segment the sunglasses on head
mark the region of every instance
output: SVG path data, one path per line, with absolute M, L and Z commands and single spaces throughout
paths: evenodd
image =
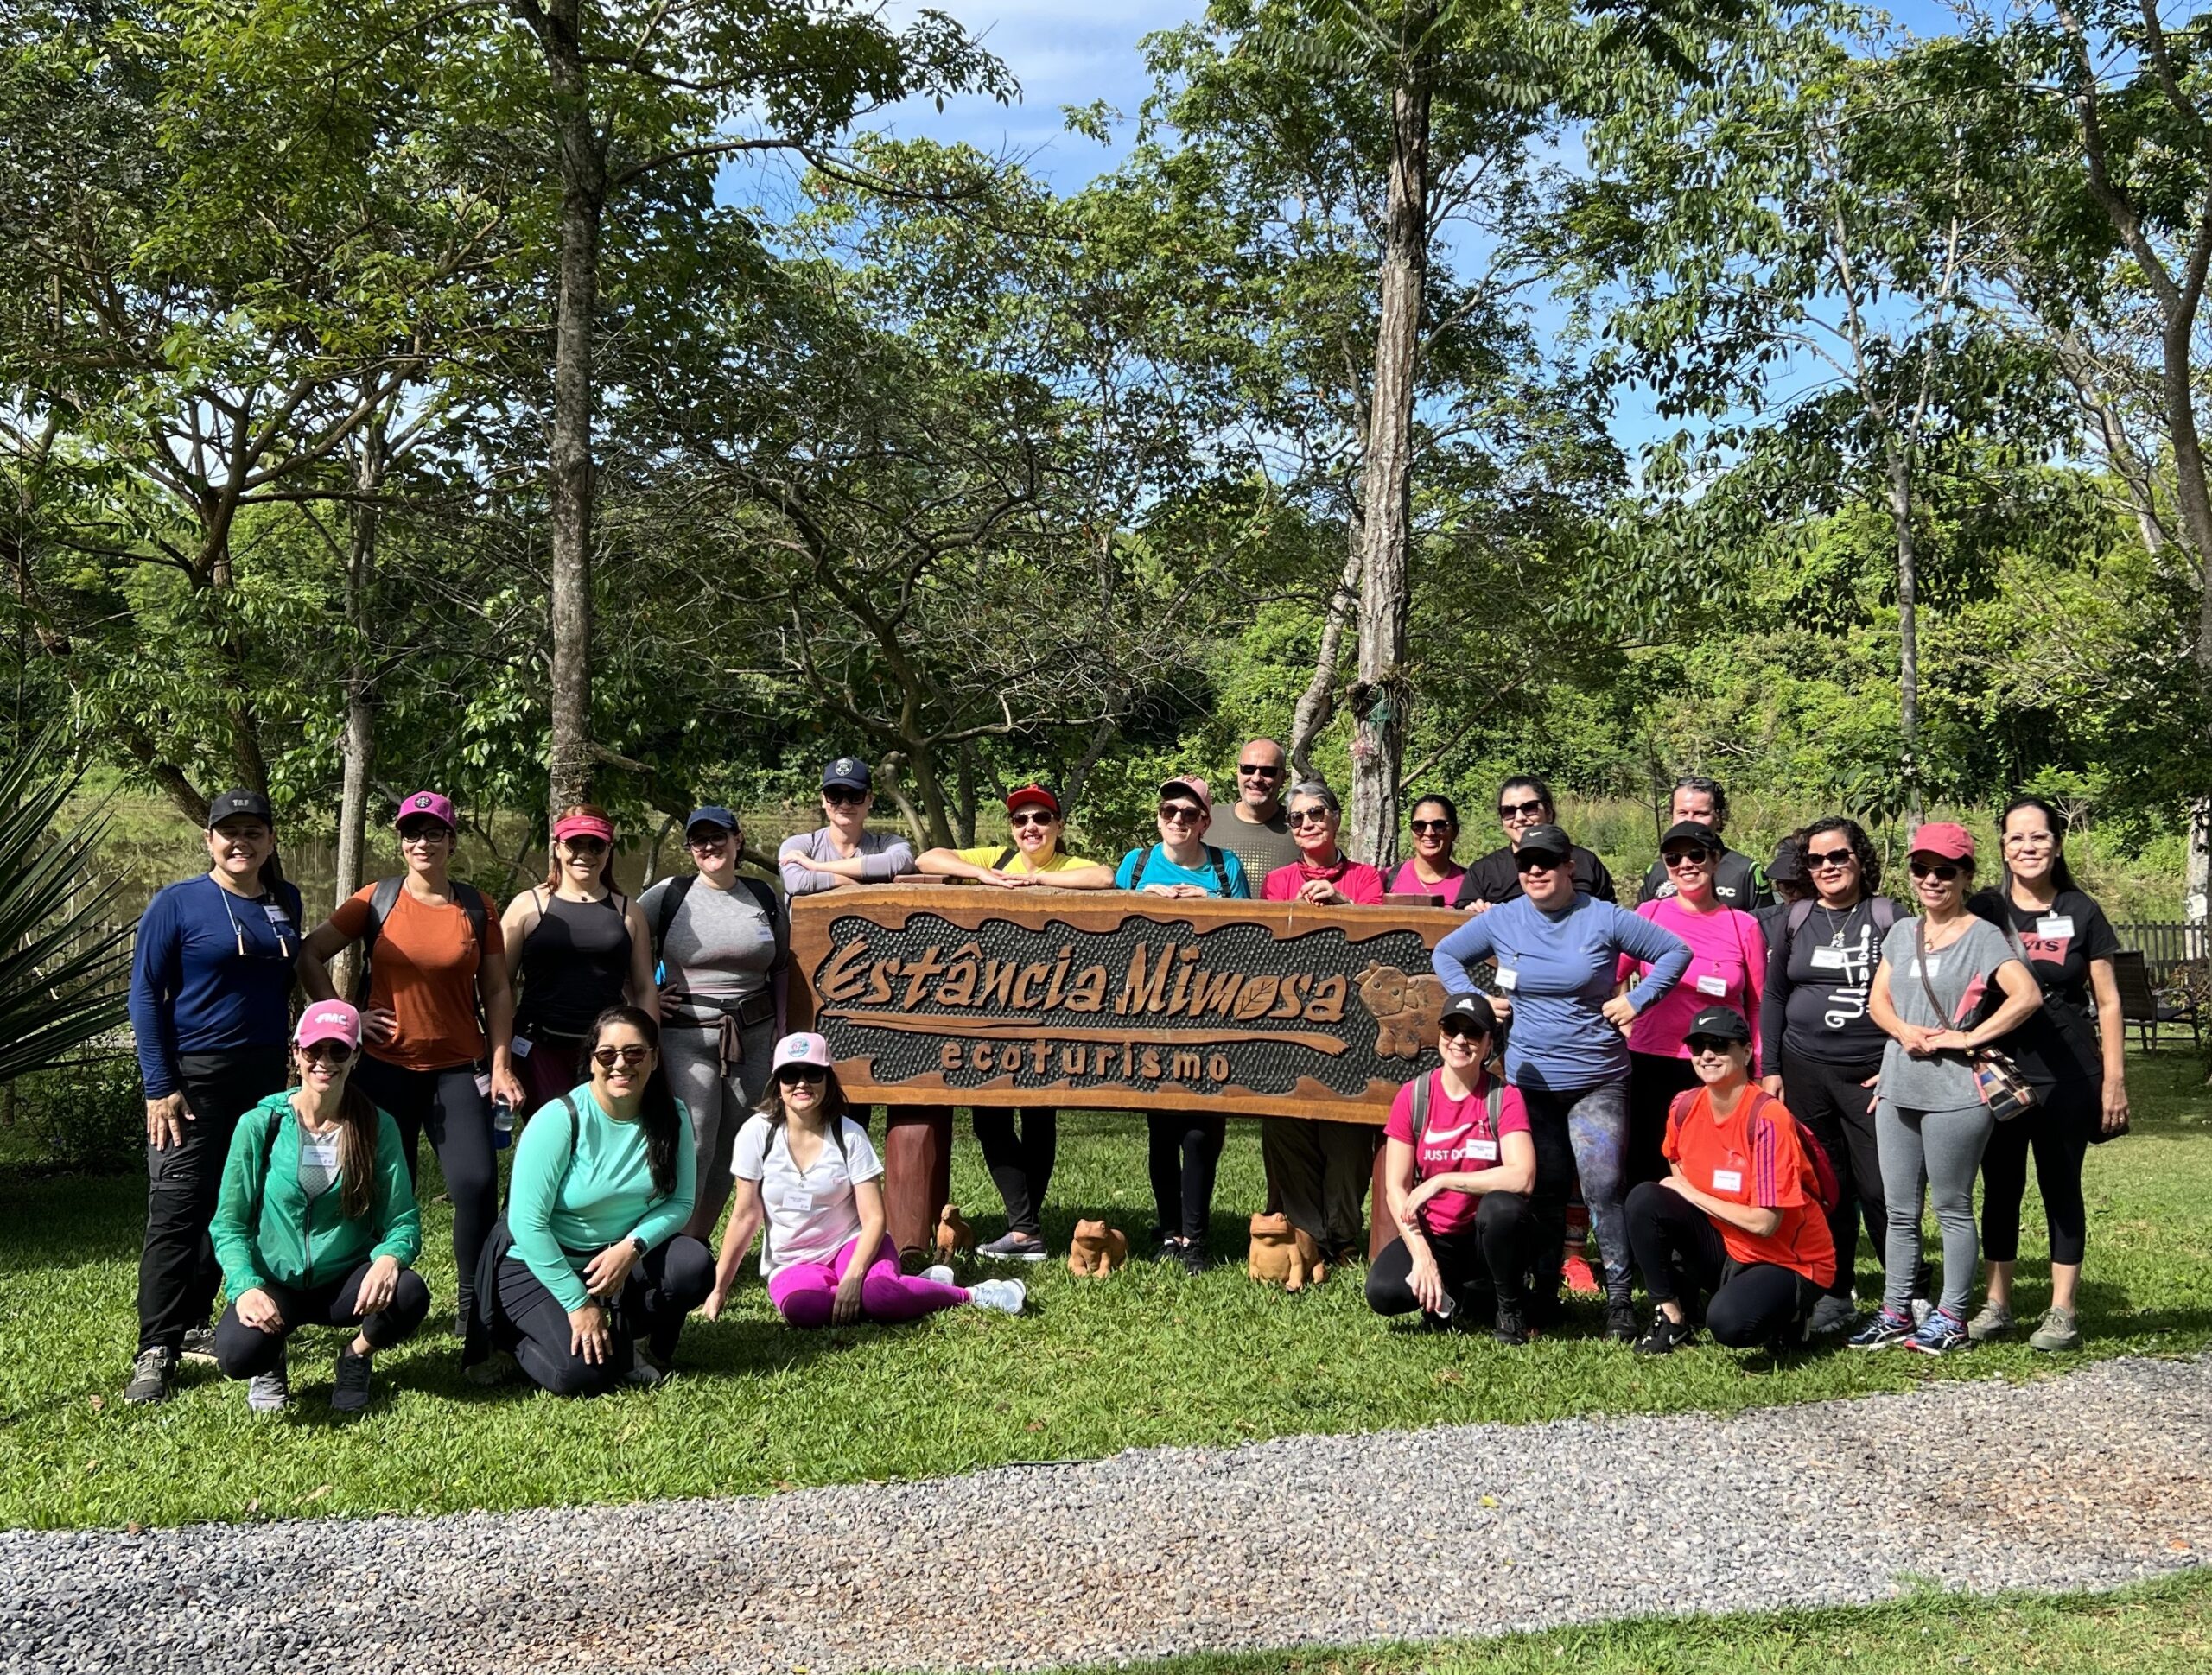
M 298 1049 L 303 1056 L 311 1060 L 325 1060 L 334 1064 L 342 1064 L 351 1061 L 354 1049 L 340 1040 L 321 1040 Z
M 1530 800 L 1515 803 L 1500 803 L 1498 810 L 1500 819 L 1519 818 L 1539 818 L 1547 813 L 1546 806 L 1541 800 Z
M 1666 866 L 1670 869 L 1703 864 L 1709 859 L 1709 852 L 1700 847 L 1692 847 L 1665 852 L 1663 857 Z
M 782 1084 L 824 1081 L 826 1073 L 821 1067 L 810 1064 L 793 1064 L 779 1068 L 776 1073 L 777 1080 Z
M 573 856 L 582 857 L 605 853 L 609 847 L 607 841 L 595 836 L 580 835 L 562 841 Z
M 1014 812 L 1009 816 L 1009 826 L 1016 829 L 1027 826 L 1046 827 L 1052 824 L 1054 817 L 1048 812 L 1039 809 Z
M 619 1063 L 626 1068 L 633 1068 L 644 1063 L 652 1054 L 653 1049 L 641 1044 L 629 1044 L 618 1047 L 606 1046 L 595 1049 L 592 1054 L 593 1060 L 602 1068 L 611 1069 Z
M 1410 831 L 1416 835 L 1436 834 L 1446 834 L 1454 829 L 1454 822 L 1447 819 L 1439 818 L 1427 821 L 1416 819 L 1410 822 Z
M 1236 771 L 1242 776 L 1272 779 L 1281 777 L 1284 771 L 1281 767 L 1264 765 L 1249 765 L 1239 762 Z
M 1916 879 L 1930 879 L 1942 883 L 1954 882 L 1960 875 L 1961 869 L 1957 865 L 1948 861 L 1930 863 L 1912 859 L 1908 864 L 1909 873 Z
M 1853 864 L 1856 859 L 1854 853 L 1848 848 L 1819 853 L 1808 853 L 1805 857 L 1808 868 L 1823 869 L 1840 869 Z
M 1201 816 L 1201 811 L 1193 805 L 1183 803 L 1161 804 L 1158 810 L 1158 817 L 1163 822 L 1176 823 L 1195 823 Z
M 1562 859 L 1545 852 L 1516 853 L 1515 861 L 1516 872 L 1524 873 L 1537 870 L 1552 871 L 1557 870 L 1565 864 Z
M 1287 816 L 1287 824 L 1295 827 L 1311 824 L 1319 825 L 1325 824 L 1332 812 L 1323 806 L 1316 806 L 1301 810 L 1291 810 Z
M 842 807 L 862 805 L 871 801 L 869 793 L 848 789 L 829 788 L 823 791 L 823 798 L 832 805 Z

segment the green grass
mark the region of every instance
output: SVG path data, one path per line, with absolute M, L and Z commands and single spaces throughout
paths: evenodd
M 1367 1313 L 1357 1270 L 1298 1297 L 1253 1286 L 1241 1271 L 1242 1221 L 1262 1196 L 1255 1127 L 1236 1122 L 1224 1163 L 1214 1240 L 1232 1263 L 1195 1281 L 1146 1263 L 1105 1280 L 1075 1280 L 1058 1262 L 1033 1269 L 1034 1311 L 1020 1320 L 963 1310 L 907 1327 L 800 1334 L 777 1324 L 755 1277 L 722 1323 L 693 1323 L 677 1357 L 683 1375 L 662 1388 L 575 1404 L 467 1384 L 443 1326 L 453 1295 L 448 1223 L 432 1209 L 424 1269 L 442 1310 L 418 1342 L 381 1358 L 379 1405 L 359 1424 L 334 1429 L 323 1416 L 336 1335 L 308 1331 L 295 1340 L 295 1414 L 270 1422 L 248 1416 L 239 1388 L 195 1368 L 167 1408 L 126 1409 L 118 1398 L 134 1342 L 132 1297 L 144 1190 L 133 1178 L 42 1177 L 0 1167 L 0 1526 L 65 1526 L 614 1501 L 945 1474 L 1017 1460 L 1098 1456 L 1125 1447 L 1583 1414 L 1743 1408 L 1910 1387 L 1931 1379 L 2046 1374 L 2059 1366 L 2014 1343 L 1945 1360 L 1827 1352 L 1782 1362 L 1700 1346 L 1654 1364 L 1596 1339 L 1586 1304 L 1569 1333 L 1511 1353 L 1478 1338 L 1416 1334 Z M 2196 1352 L 2212 1338 L 2212 1126 L 2190 1058 L 2169 1053 L 2136 1060 L 2132 1074 L 2138 1133 L 2090 1153 L 2091 1249 L 2082 1302 L 2090 1355 Z M 1128 1116 L 1067 1116 L 1048 1234 L 1063 1242 L 1077 1214 L 1096 1212 L 1140 1236 L 1150 1219 L 1141 1121 Z M 957 1194 L 971 1212 L 995 1202 L 965 1137 L 956 1150 Z M 2040 1308 L 2044 1272 L 2024 1261 L 2019 1313 Z M 2041 1248 L 2039 1207 L 2031 1193 L 2027 1251 Z M 1861 1256 L 1861 1291 L 1877 1284 L 1872 1259 Z
M 2106 1594 L 2047 1597 L 2012 1595 L 1984 1599 L 1929 1592 L 1881 1605 L 1681 1620 L 1650 1619 L 1472 1641 L 1190 1657 L 1113 1667 L 1133 1675 L 1532 1675 L 1570 1670 L 1575 1675 L 1821 1675 L 1841 1670 L 1861 1675 L 1922 1675 L 1932 1670 L 2095 1672 L 2132 1675 L 2212 1670 L 2212 1571 L 2196 1571 Z

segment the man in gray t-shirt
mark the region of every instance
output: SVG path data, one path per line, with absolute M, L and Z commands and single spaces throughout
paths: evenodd
M 1236 771 L 1237 796 L 1224 815 L 1216 817 L 1207 834 L 1209 841 L 1239 856 L 1254 897 L 1258 898 L 1268 872 L 1297 862 L 1301 855 L 1288 827 L 1282 800 L 1288 761 L 1281 746 L 1268 739 L 1249 741 L 1239 752 Z

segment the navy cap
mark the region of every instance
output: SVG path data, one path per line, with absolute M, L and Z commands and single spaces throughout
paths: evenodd
M 835 787 L 868 791 L 872 790 L 872 773 L 867 764 L 858 758 L 841 757 L 829 765 L 823 775 L 822 789 L 826 790 Z
M 740 829 L 740 822 L 736 815 L 727 808 L 718 805 L 704 805 L 694 809 L 687 818 L 684 827 L 686 833 L 701 825 L 717 827 L 734 834 Z
M 211 831 L 226 819 L 237 817 L 251 817 L 273 826 L 273 810 L 267 797 L 257 792 L 240 789 L 225 791 L 210 803 L 207 825 Z
M 1742 1014 L 1732 1007 L 1716 1005 L 1703 1008 L 1694 1018 L 1682 1038 L 1687 1042 L 1700 1036 L 1748 1044 L 1751 1039 L 1749 1025 Z
M 1496 1034 L 1497 1025 L 1494 1010 L 1488 998 L 1479 993 L 1469 992 L 1452 996 L 1443 1009 L 1440 1019 L 1440 1025 L 1452 1023 L 1455 1019 L 1481 1033 Z

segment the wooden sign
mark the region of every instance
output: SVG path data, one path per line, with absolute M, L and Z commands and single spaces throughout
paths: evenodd
M 1400 1085 L 1437 1063 L 1432 1043 L 1446 993 L 1430 969 L 1429 950 L 1462 921 L 1459 914 L 1399 907 L 1346 907 L 1163 898 L 1135 893 L 899 885 L 836 890 L 792 901 L 789 1028 L 816 1028 L 827 1037 L 844 1087 L 858 1101 L 918 1104 L 1174 1109 L 1382 1122 Z

